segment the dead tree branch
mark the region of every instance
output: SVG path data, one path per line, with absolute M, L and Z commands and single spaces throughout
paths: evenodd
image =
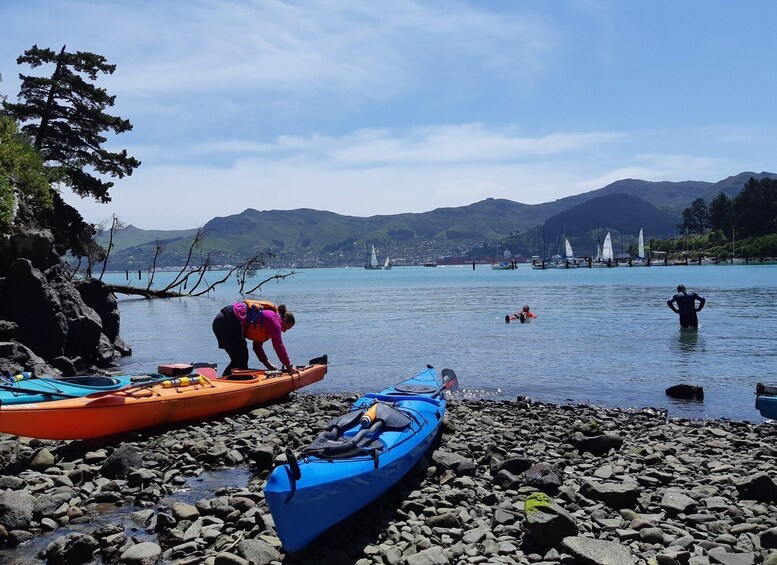
M 249 290 L 246 294 L 251 294 L 260 289 L 264 284 L 273 280 L 281 280 L 293 275 L 297 273 L 294 271 L 287 273 L 278 273 L 262 281 L 256 286 Z

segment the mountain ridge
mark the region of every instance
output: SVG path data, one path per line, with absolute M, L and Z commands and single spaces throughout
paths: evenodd
M 709 200 L 721 192 L 734 197 L 749 178 L 777 178 L 777 174 L 743 172 L 714 183 L 705 181 L 646 181 L 638 179 L 621 179 L 598 189 L 540 204 L 526 204 L 502 198 L 488 198 L 465 206 L 437 208 L 429 211 L 361 217 L 308 208 L 289 210 L 258 210 L 250 207 L 239 213 L 213 218 L 204 225 L 203 252 L 210 252 L 215 262 L 235 264 L 255 254 L 268 251 L 276 255 L 268 261 L 270 266 L 327 266 L 362 265 L 368 246 L 374 245 L 400 263 L 415 264 L 445 256 L 458 257 L 462 260 L 484 260 L 493 255 L 487 248 L 497 240 L 514 241 L 511 253 L 525 257 L 539 252 L 539 230 L 550 219 L 569 211 L 592 218 L 602 228 L 615 225 L 623 237 L 638 231 L 637 220 L 656 226 L 652 237 L 668 237 L 681 221 L 682 210 L 698 197 Z M 164 242 L 164 251 L 160 258 L 162 266 L 182 264 L 196 230 L 142 230 L 131 225 L 114 233 L 114 246 L 109 265 L 111 269 L 146 268 L 159 240 Z M 589 223 L 579 232 L 568 231 L 573 239 L 591 241 L 593 228 Z M 574 212 L 574 208 L 602 198 L 598 209 L 609 215 L 593 214 L 597 206 Z M 627 199 L 610 199 L 614 195 L 627 195 L 646 204 Z M 552 221 L 546 231 L 557 231 L 557 226 Z M 100 241 L 105 243 L 108 235 L 102 234 Z M 642 211 L 635 216 L 632 212 L 636 207 Z M 558 234 L 545 233 L 554 239 Z

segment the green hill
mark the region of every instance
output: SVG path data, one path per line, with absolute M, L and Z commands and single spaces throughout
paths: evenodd
M 609 230 L 628 244 L 643 227 L 647 237 L 667 237 L 675 234 L 684 209 L 697 197 L 709 200 L 720 192 L 735 195 L 751 176 L 777 178 L 774 174 L 745 172 L 714 183 L 700 181 L 654 182 L 631 179 L 620 180 L 600 189 L 546 203 L 529 205 L 508 200 L 490 198 L 467 206 L 440 208 L 428 212 L 357 217 L 310 209 L 259 211 L 251 208 L 235 215 L 214 218 L 203 226 L 205 235 L 199 255 L 210 253 L 214 264 L 236 264 L 257 253 L 270 252 L 276 256 L 268 261 L 272 267 L 362 265 L 369 247 L 375 245 L 381 257 L 388 255 L 398 264 L 416 264 L 446 256 L 459 257 L 462 261 L 493 259 L 496 243 L 523 257 L 540 254 L 543 247 L 552 252 L 563 231 L 581 255 L 593 248 L 597 235 Z M 183 265 L 196 230 L 146 231 L 131 226 L 116 232 L 109 269 L 147 268 L 159 240 L 165 249 L 157 262 L 161 266 Z

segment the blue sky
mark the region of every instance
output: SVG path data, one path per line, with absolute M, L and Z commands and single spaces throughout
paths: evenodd
M 491 196 L 536 204 L 599 188 L 619 179 L 716 181 L 743 171 L 774 171 L 777 152 L 777 51 L 771 31 L 777 24 L 777 3 L 770 0 L 606 1 L 590 0 L 548 1 L 237 1 L 213 0 L 108 2 L 104 1 L 0 0 L 0 21 L 7 22 L 0 37 L 0 92 L 13 99 L 18 91 L 18 72 L 31 73 L 14 60 L 31 45 L 97 52 L 118 66 L 115 74 L 98 81 L 117 97 L 113 112 L 133 122 L 134 131 L 110 138 L 111 149 L 125 148 L 144 163 L 132 176 L 116 182 L 111 204 L 103 205 L 64 194 L 88 220 L 97 222 L 115 213 L 126 222 L 147 229 L 177 229 L 201 226 L 211 218 L 245 210 L 312 208 L 359 216 L 427 211 L 438 207 L 467 205 Z

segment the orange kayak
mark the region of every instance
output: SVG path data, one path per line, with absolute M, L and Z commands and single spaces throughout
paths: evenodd
M 0 407 L 0 432 L 33 438 L 63 440 L 95 438 L 154 426 L 199 419 L 271 401 L 300 388 L 322 380 L 327 371 L 325 357 L 311 361 L 310 365 L 298 368 L 299 374 L 254 370 L 236 371 L 231 377 L 211 378 L 195 375 L 107 392 L 96 393 L 83 397 L 28 404 L 4 405 Z

